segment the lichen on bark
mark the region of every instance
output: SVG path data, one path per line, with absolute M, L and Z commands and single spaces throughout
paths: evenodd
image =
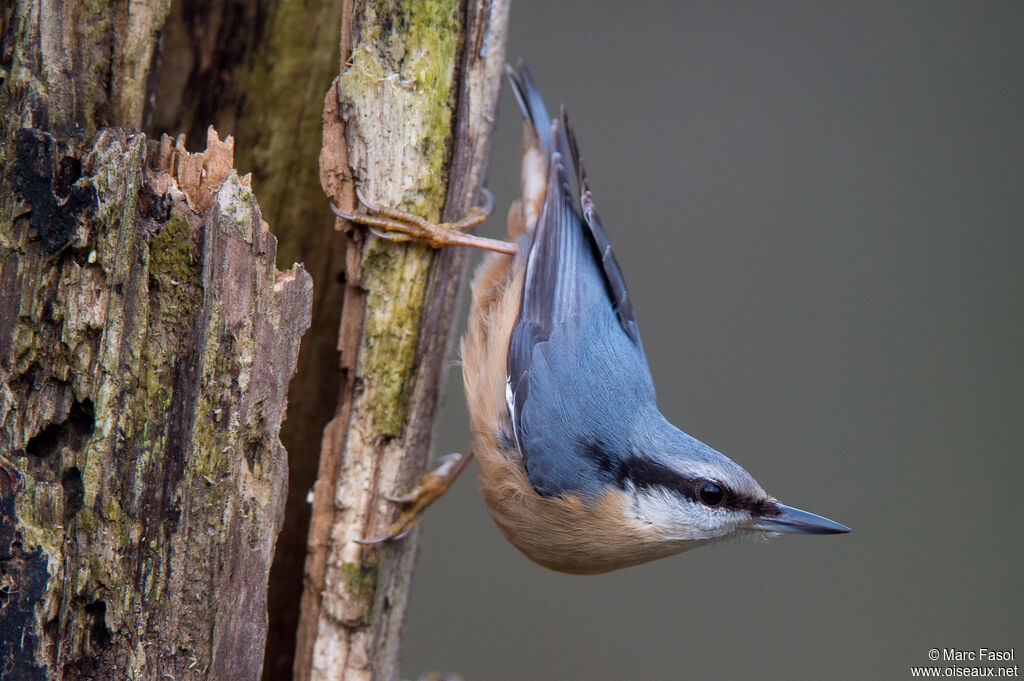
M 357 228 L 350 234 L 339 344 L 342 371 L 339 406 L 325 431 L 314 497 L 300 626 L 296 649 L 295 677 L 303 680 L 394 678 L 417 541 L 415 530 L 399 542 L 366 547 L 352 541 L 377 535 L 394 519 L 399 507 L 385 497 L 406 492 L 426 467 L 441 378 L 450 355 L 455 301 L 466 271 L 467 253 L 459 249 L 430 250 L 416 243 L 392 243 Z M 432 221 L 453 221 L 465 216 L 476 198 L 483 177 L 503 56 L 508 4 L 502 0 L 476 0 L 463 4 L 442 0 L 434 2 L 352 2 L 342 22 L 342 73 L 325 99 L 321 181 L 328 196 L 345 211 L 356 210 L 355 185 L 372 202 L 409 211 Z
M 24 197 L 15 219 L 0 223 L 0 281 L 11 284 L 0 293 L 0 451 L 7 453 L 0 464 L 17 487 L 11 512 L 1 517 L 0 562 L 24 575 L 16 593 L 44 581 L 36 600 L 20 600 L 29 647 L 21 659 L 0 659 L 0 670 L 49 678 L 91 678 L 101 669 L 107 678 L 160 678 L 164 676 L 257 679 L 266 624 L 265 587 L 275 538 L 281 519 L 287 465 L 277 436 L 300 337 L 309 320 L 310 281 L 300 266 L 284 273 L 274 270 L 274 241 L 244 180 L 231 169 L 230 146 L 211 133 L 209 154 L 188 155 L 180 144 L 148 148 L 144 134 L 102 129 L 92 147 L 80 151 L 41 132 L 24 139 L 15 173 L 23 189 L 31 177 L 60 177 L 59 168 L 73 157 L 81 159 L 81 174 L 70 186 L 96 200 L 78 212 L 62 246 L 48 248 L 30 216 L 48 207 L 53 189 Z M 0 637 L 13 647 L 15 632 L 2 627 Z
M 351 53 L 350 65 L 340 78 L 339 95 L 350 156 L 349 160 L 364 193 L 373 200 L 438 221 L 445 199 L 446 167 L 451 151 L 454 74 L 464 29 L 460 21 L 460 4 L 454 0 L 433 0 L 421 3 L 388 2 L 362 4 L 355 23 L 360 36 Z M 398 436 L 404 422 L 429 260 L 422 245 L 409 244 L 401 248 L 370 238 L 362 254 L 362 284 L 367 293 L 367 312 L 364 325 L 364 345 L 360 352 L 360 373 L 368 384 L 366 394 L 372 402 L 375 426 L 383 435 Z M 387 145 L 375 143 L 387 138 Z

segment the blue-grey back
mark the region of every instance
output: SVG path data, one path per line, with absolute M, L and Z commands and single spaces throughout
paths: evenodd
M 604 483 L 621 485 L 626 474 L 625 463 L 638 446 L 637 435 L 648 430 L 646 424 L 652 419 L 661 419 L 656 407 L 654 389 L 642 348 L 625 334 L 604 294 L 589 309 L 553 324 L 548 340 L 532 344 L 527 379 L 526 399 L 518 419 L 517 436 L 531 485 L 542 495 L 556 495 L 566 491 L 577 491 L 587 494 L 596 493 Z

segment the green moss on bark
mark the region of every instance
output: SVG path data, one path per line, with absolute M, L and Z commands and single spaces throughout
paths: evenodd
M 359 24 L 365 27 L 352 51 L 351 64 L 341 78 L 341 95 L 348 113 L 350 150 L 357 172 L 369 186 L 381 188 L 392 204 L 437 222 L 444 202 L 447 179 L 445 172 L 451 149 L 454 74 L 462 35 L 459 4 L 453 0 L 431 0 L 424 2 L 396 2 L 363 6 Z M 363 287 L 368 291 L 363 344 L 360 354 L 360 374 L 367 385 L 366 395 L 372 400 L 375 428 L 384 435 L 398 436 L 404 422 L 422 309 L 422 302 L 430 259 L 421 245 L 395 245 L 371 237 L 362 255 Z M 388 139 L 388 160 L 362 156 L 365 148 L 380 148 L 379 138 Z M 401 120 L 392 119 L 400 111 Z M 380 27 L 391 26 L 389 33 Z M 380 20 L 387 13 L 389 21 Z
M 22 488 L 13 496 L 13 514 L 0 520 L 15 523 L 23 552 L 44 557 L 46 589 L 28 601 L 39 662 L 69 679 L 95 678 L 95 667 L 118 672 L 109 678 L 148 678 L 157 668 L 180 674 L 231 657 L 225 668 L 250 670 L 232 678 L 252 678 L 261 660 L 256 649 L 233 639 L 260 630 L 265 611 L 261 594 L 280 517 L 285 471 L 277 434 L 301 330 L 308 324 L 309 280 L 300 269 L 280 278 L 274 273 L 273 237 L 262 232 L 252 194 L 232 173 L 206 219 L 196 215 L 176 190 L 162 196 L 174 204 L 170 216 L 151 191 L 170 184 L 164 175 L 145 187 L 155 169 L 142 170 L 146 138 L 120 130 L 103 130 L 87 153 L 77 185 L 94 187 L 96 200 L 73 216 L 75 233 L 59 254 L 49 254 L 24 216 L 0 226 L 0 281 L 17 283 L 10 293 L 21 304 L 15 309 L 0 304 L 0 346 L 8 355 L 0 359 L 0 452 L 14 464 Z M 181 650 L 194 651 L 195 666 L 164 654 Z M 235 600 L 235 612 L 220 607 Z
M 354 595 L 366 604 L 372 601 L 377 587 L 378 566 L 374 562 L 359 564 L 346 562 L 341 565 L 341 574 L 344 581 L 347 593 Z

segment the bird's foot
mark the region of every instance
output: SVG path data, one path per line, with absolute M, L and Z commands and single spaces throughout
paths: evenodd
M 359 544 L 370 545 L 403 538 L 410 532 L 415 521 L 426 508 L 445 493 L 467 464 L 472 457 L 472 452 L 452 454 L 444 457 L 436 469 L 425 474 L 413 489 L 401 496 L 384 496 L 391 502 L 403 505 L 405 507 L 394 522 L 386 528 L 382 534 L 374 538 L 354 540 Z
M 356 196 L 367 212 L 363 213 L 345 213 L 331 203 L 330 208 L 336 215 L 352 222 L 366 226 L 370 232 L 381 238 L 397 242 L 416 241 L 427 244 L 434 248 L 446 246 L 465 246 L 509 254 L 516 253 L 515 246 L 508 242 L 467 234 L 466 230 L 485 222 L 493 207 L 493 196 L 487 189 L 482 189 L 487 199 L 485 206 L 474 206 L 466 217 L 456 222 L 434 224 L 417 215 L 389 207 L 380 206 L 370 201 L 356 187 Z

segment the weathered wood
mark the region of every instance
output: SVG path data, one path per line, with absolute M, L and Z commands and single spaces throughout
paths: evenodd
M 399 639 L 417 541 L 416 531 L 401 541 L 369 547 L 352 540 L 375 535 L 393 519 L 397 509 L 381 496 L 406 490 L 426 468 L 442 370 L 451 348 L 451 320 L 466 267 L 467 253 L 454 249 L 435 253 L 417 244 L 394 244 L 356 231 L 351 234 L 339 343 L 343 373 L 338 412 L 325 431 L 314 500 L 295 671 L 295 679 L 395 679 Z M 342 208 L 353 210 L 356 183 L 374 201 L 412 211 L 432 220 L 462 217 L 476 200 L 484 171 L 504 55 L 507 2 L 474 1 L 464 5 L 453 0 L 428 3 L 347 3 L 342 32 L 343 72 L 325 101 L 321 178 L 328 195 Z
M 236 168 L 249 172 L 264 215 L 278 239 L 278 267 L 301 261 L 314 281 L 311 327 L 303 337 L 295 376 L 290 386 L 287 417 L 280 436 L 289 454 L 289 489 L 284 522 L 275 553 L 268 596 L 270 629 L 280 634 L 268 638 L 264 679 L 282 679 L 291 676 L 310 511 L 307 496 L 315 481 L 322 433 L 337 405 L 340 368 L 337 345 L 344 277 L 345 239 L 333 230 L 334 219 L 320 185 L 317 160 L 320 151 L 323 95 L 338 72 L 341 2 L 281 2 L 277 0 L 236 0 L 232 3 L 185 0 L 173 4 L 161 36 L 160 62 L 156 68 L 153 105 L 148 112 L 147 130 L 204 133 L 208 123 L 236 138 Z
M 93 199 L 80 201 L 73 236 L 64 244 L 49 243 L 32 223 L 53 195 L 29 194 L 21 217 L 0 227 L 0 280 L 5 284 L 0 322 L 1 448 L 16 491 L 3 517 L 2 565 L 17 578 L 2 616 L 6 671 L 48 678 L 92 678 L 102 669 L 106 678 L 259 678 L 266 625 L 265 594 L 267 575 L 282 511 L 287 469 L 278 433 L 299 339 L 308 322 L 310 280 L 299 266 L 284 274 L 274 271 L 274 244 L 246 182 L 232 171 L 230 147 L 212 136 L 208 154 L 192 157 L 166 143 L 147 168 L 143 135 L 113 130 L 100 132 L 71 191 Z M 71 158 L 44 134 L 33 132 L 19 139 L 18 183 L 50 181 L 53 161 Z
M 153 44 L 168 3 L 48 4 L 25 0 L 3 11 L 0 165 L 0 677 L 16 679 L 258 679 L 266 630 L 266 581 L 282 510 L 287 471 L 278 434 L 300 337 L 309 322 L 310 278 L 299 266 L 281 274 L 274 267 L 276 242 L 267 230 L 247 181 L 232 170 L 231 142 L 211 135 L 206 154 L 190 155 L 166 138 L 158 147 L 139 133 L 109 125 L 139 126 Z
M 3 47 L 0 52 L 6 77 L 4 84 L 6 102 L 22 99 L 36 104 L 32 107 L 4 105 L 8 123 L 21 124 L 23 114 L 28 116 L 32 126 L 79 137 L 90 137 L 103 126 L 122 125 L 137 129 L 141 126 L 149 71 L 158 34 L 170 5 L 170 0 L 83 3 L 43 2 L 39 0 L 16 0 L 5 7 L 2 16 Z

